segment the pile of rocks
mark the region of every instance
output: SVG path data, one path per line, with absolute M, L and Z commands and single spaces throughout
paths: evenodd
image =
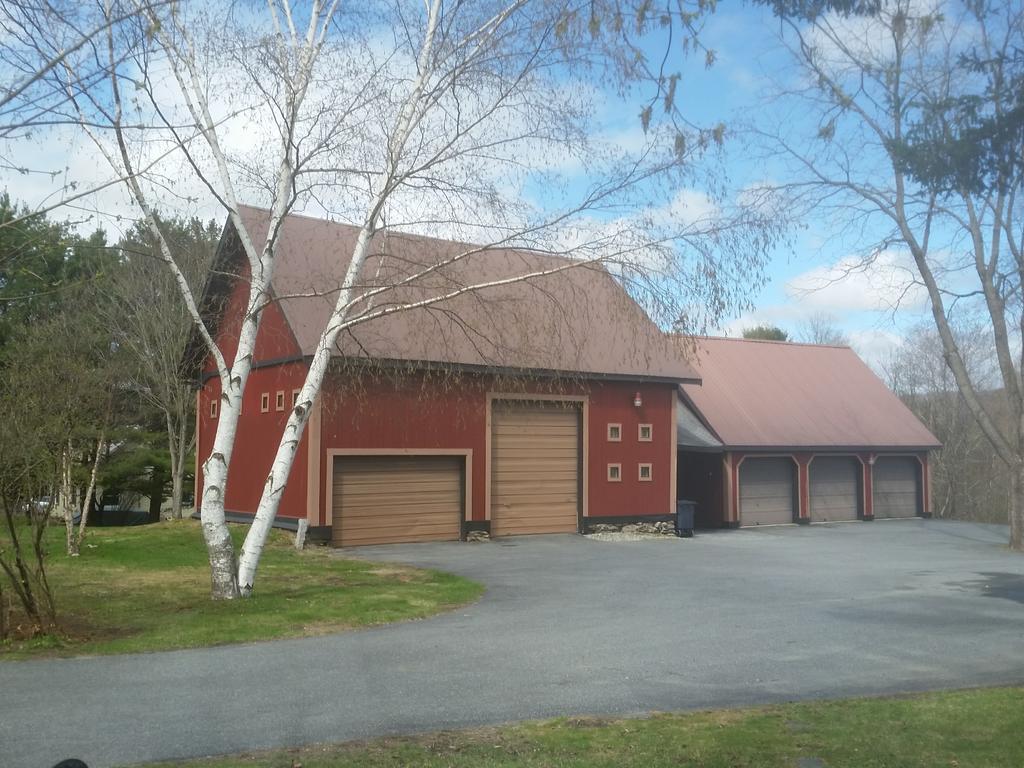
M 595 534 L 616 533 L 650 535 L 674 535 L 674 526 L 672 522 L 666 521 L 657 521 L 655 522 L 646 522 L 619 524 L 597 523 L 588 527 L 588 533 Z

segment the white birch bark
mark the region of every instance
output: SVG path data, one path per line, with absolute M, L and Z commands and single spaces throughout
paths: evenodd
M 431 70 L 430 64 L 441 7 L 441 0 L 431 2 L 424 39 L 417 59 L 417 75 L 409 95 L 400 111 L 388 150 L 388 172 L 357 238 L 344 280 L 329 321 L 319 339 L 296 405 L 291 412 L 278 446 L 254 519 L 243 544 L 239 561 L 238 581 L 243 595 L 251 595 L 254 586 L 256 571 L 268 535 L 276 515 L 312 405 L 320 391 L 338 335 L 344 326 L 344 317 L 353 298 L 355 284 L 365 264 L 381 207 L 386 199 L 412 125 Z
M 73 551 L 69 552 L 72 556 L 78 556 L 86 535 L 89 517 L 89 513 L 95 492 L 98 469 L 106 443 L 105 433 L 101 433 L 97 441 L 95 454 L 91 469 L 89 482 L 84 497 L 81 509 L 80 519 L 76 535 L 73 540 Z
M 73 555 L 74 529 L 74 512 L 72 478 L 72 471 L 71 467 L 73 459 L 71 442 L 69 439 L 61 454 L 60 485 L 58 499 L 61 513 L 65 523 L 66 533 L 66 551 L 67 555 Z
M 194 444 L 195 436 L 189 437 L 189 426 L 188 409 L 182 408 L 175 424 L 169 411 L 166 413 L 169 442 L 169 453 L 171 461 L 171 469 L 172 483 L 170 517 L 175 520 L 180 520 L 182 516 L 182 503 L 186 458 L 189 448 Z
M 153 7 L 137 0 L 136 11 L 148 18 L 196 129 L 213 157 L 216 172 L 213 180 L 202 176 L 185 141 L 178 147 L 224 205 L 247 258 L 249 270 L 249 293 L 233 359 L 229 363 L 207 328 L 187 280 L 164 233 L 132 159 L 122 115 L 122 104 L 113 35 L 108 30 L 107 41 L 110 91 L 113 109 L 94 101 L 94 106 L 110 118 L 117 149 L 112 152 L 93 128 L 76 100 L 90 96 L 68 87 L 68 100 L 77 108 L 81 126 L 126 185 L 160 249 L 160 255 L 172 273 L 190 315 L 215 364 L 221 386 L 219 416 L 211 452 L 203 462 L 204 485 L 201 503 L 201 525 L 211 566 L 212 593 L 215 600 L 239 597 L 236 553 L 226 521 L 225 502 L 230 466 L 245 388 L 251 369 L 261 313 L 269 300 L 276 246 L 281 224 L 293 200 L 296 162 L 294 131 L 314 67 L 338 3 L 312 2 L 305 37 L 297 36 L 288 3 L 268 2 L 279 44 L 296 67 L 283 84 L 286 96 L 280 110 L 284 121 L 267 238 L 263 247 L 258 250 L 242 219 L 232 171 L 210 107 L 209 96 L 189 31 L 175 15 L 159 17 Z M 282 10 L 287 20 L 287 33 L 279 23 L 279 14 Z

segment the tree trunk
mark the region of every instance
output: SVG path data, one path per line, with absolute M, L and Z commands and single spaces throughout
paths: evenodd
M 263 549 L 276 515 L 313 402 L 319 394 L 336 340 L 341 331 L 358 276 L 366 260 L 377 219 L 389 193 L 386 183 L 370 207 L 358 235 L 335 306 L 319 339 L 297 402 L 288 419 L 250 529 L 244 541 L 239 562 L 238 581 L 242 596 L 251 596 L 256 572 Z M 391 180 L 396 172 L 396 165 L 409 138 L 419 102 L 430 70 L 429 66 L 442 5 L 441 0 L 429 2 L 427 26 L 417 60 L 417 75 L 410 93 L 404 102 L 388 145 L 389 166 L 385 178 Z
M 1012 550 L 1019 551 L 1024 551 L 1024 460 L 1012 469 L 1011 494 L 1009 509 L 1010 539 L 1009 545 Z
M 163 497 L 163 493 L 166 482 L 167 476 L 163 470 L 154 466 L 148 487 L 149 506 L 147 517 L 149 523 L 159 523 L 161 518 L 160 514 Z
M 72 449 L 70 439 L 61 454 L 61 478 L 59 498 L 66 529 L 66 553 L 71 556 L 77 554 L 74 550 L 74 506 L 72 502 L 71 471 Z
M 81 508 L 81 515 L 77 533 L 72 543 L 73 551 L 68 553 L 74 556 L 78 556 L 87 531 L 88 518 L 95 492 L 98 468 L 105 445 L 105 434 L 102 432 L 97 442 L 96 451 L 91 471 L 89 484 Z
M 0 642 L 8 637 L 10 621 L 9 623 L 10 609 L 9 601 L 1 583 L 0 586 Z
M 23 610 L 37 632 L 43 632 L 43 624 L 38 601 L 33 589 L 31 573 L 27 563 L 23 549 L 23 539 L 19 536 L 18 527 L 13 518 L 13 511 L 9 500 L 5 500 L 3 517 L 6 523 L 14 556 L 13 566 L 0 557 L 0 567 L 6 574 L 22 605 Z
M 211 586 L 213 599 L 234 599 L 241 596 L 238 583 L 238 568 L 234 544 L 224 517 L 224 501 L 221 491 L 225 486 L 227 466 L 223 459 L 223 455 L 215 452 L 204 465 L 204 488 L 201 512 L 202 527 L 211 567 Z
M 185 465 L 189 445 L 187 417 L 179 420 L 178 428 L 175 440 L 172 444 L 172 482 L 171 505 L 171 518 L 179 521 L 182 517 L 182 501 L 184 485 Z
M 202 529 L 211 567 L 212 599 L 234 599 L 241 596 L 238 581 L 238 560 L 225 516 L 225 492 L 228 476 L 228 469 L 241 409 L 241 387 L 237 379 L 233 381 L 236 393 L 221 396 L 221 415 L 211 452 L 203 465 L 203 490 L 200 511 Z
M 174 472 L 172 479 L 171 504 L 170 514 L 170 518 L 174 520 L 182 519 L 183 476 L 183 471 L 179 469 Z
M 340 292 L 333 312 L 319 340 L 303 385 L 285 427 L 252 524 L 243 544 L 239 562 L 238 581 L 242 596 L 248 597 L 252 594 L 256 572 L 265 543 L 271 529 L 312 405 L 319 393 L 330 362 L 331 352 L 343 324 L 344 312 L 352 290 L 349 286 Z M 368 221 L 361 229 L 346 273 L 344 285 L 352 286 L 368 252 L 372 230 L 372 221 Z
M 149 492 L 149 502 L 147 514 L 147 521 L 152 524 L 160 523 L 160 513 L 163 496 L 164 476 L 154 470 L 153 478 L 150 483 Z

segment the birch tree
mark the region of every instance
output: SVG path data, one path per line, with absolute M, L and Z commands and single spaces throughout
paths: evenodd
M 169 269 L 221 385 L 221 401 L 212 450 L 203 460 L 202 528 L 210 559 L 215 599 L 251 595 L 260 556 L 304 428 L 341 333 L 389 314 L 434 306 L 504 284 L 547 278 L 581 267 L 609 268 L 661 324 L 694 331 L 740 304 L 777 232 L 777 211 L 734 205 L 716 176 L 701 174 L 697 161 L 716 152 L 726 135 L 723 126 L 695 127 L 680 112 L 676 74 L 645 57 L 642 39 L 698 46 L 699 21 L 712 7 L 702 2 L 654 13 L 649 3 L 566 3 L 495 0 L 481 2 L 373 3 L 353 9 L 329 1 L 298 5 L 271 0 L 265 8 L 177 3 L 171 10 L 135 5 L 141 21 L 135 29 L 110 25 L 93 63 L 109 73 L 102 87 L 88 87 L 70 66 L 59 72 L 80 127 L 124 185 Z M 359 232 L 342 284 L 325 288 L 337 297 L 283 434 L 242 552 L 236 554 L 225 521 L 224 502 L 238 421 L 262 312 L 274 299 L 271 284 L 283 221 L 296 208 L 357 225 Z M 202 197 L 217 201 L 241 245 L 247 295 L 237 337 L 217 338 L 155 208 L 171 199 L 185 203 Z M 476 244 L 388 284 L 367 286 L 359 281 L 377 234 L 390 230 L 420 232 Z M 461 261 L 509 248 L 558 253 L 568 258 L 552 268 L 528 268 L 500 280 L 442 287 L 400 302 L 386 292 L 424 283 Z M 600 111 L 607 98 L 635 94 L 639 112 L 627 137 L 599 128 Z M 257 201 L 270 210 L 267 237 L 249 232 L 239 209 L 243 201 Z M 679 202 L 691 185 L 699 185 L 709 204 L 696 213 Z M 108 0 L 101 12 L 113 19 L 123 7 Z
M 762 131 L 794 179 L 782 190 L 809 215 L 827 218 L 853 238 L 866 266 L 892 250 L 906 257 L 907 290 L 921 296 L 929 309 L 949 370 L 971 414 L 1011 476 L 1010 546 L 1024 550 L 1024 389 L 1021 384 L 1022 282 L 1022 195 L 1024 144 L 1024 66 L 1020 45 L 1024 35 L 1024 11 L 1018 1 L 944 4 L 899 0 L 885 3 L 869 18 L 831 13 L 783 16 L 784 38 L 799 70 L 798 87 L 785 90 L 782 103 L 812 118 L 793 121 L 788 132 Z M 992 343 L 1011 418 L 999 417 L 970 370 L 954 329 L 957 320 L 982 322 Z

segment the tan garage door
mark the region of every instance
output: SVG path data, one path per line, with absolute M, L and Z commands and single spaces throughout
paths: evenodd
M 809 471 L 811 520 L 815 522 L 854 520 L 858 518 L 859 501 L 858 478 L 861 468 L 860 462 L 852 457 L 839 457 L 817 456 L 811 462 Z
M 790 458 L 746 458 L 740 466 L 740 499 L 741 525 L 748 526 L 787 523 L 792 523 L 794 516 L 794 475 L 795 465 Z
M 915 457 L 880 457 L 876 460 L 873 470 L 873 510 L 875 518 L 900 518 L 913 517 L 919 515 L 919 488 L 918 481 L 919 463 Z
M 497 535 L 577 532 L 578 528 L 580 481 L 580 409 L 559 404 L 520 403 L 495 401 L 492 410 L 491 428 L 492 440 L 491 465 L 491 534 Z
M 376 456 L 372 457 L 339 457 L 335 459 L 332 504 L 332 541 L 337 546 L 349 546 L 459 539 L 463 501 L 462 458 L 449 456 Z

